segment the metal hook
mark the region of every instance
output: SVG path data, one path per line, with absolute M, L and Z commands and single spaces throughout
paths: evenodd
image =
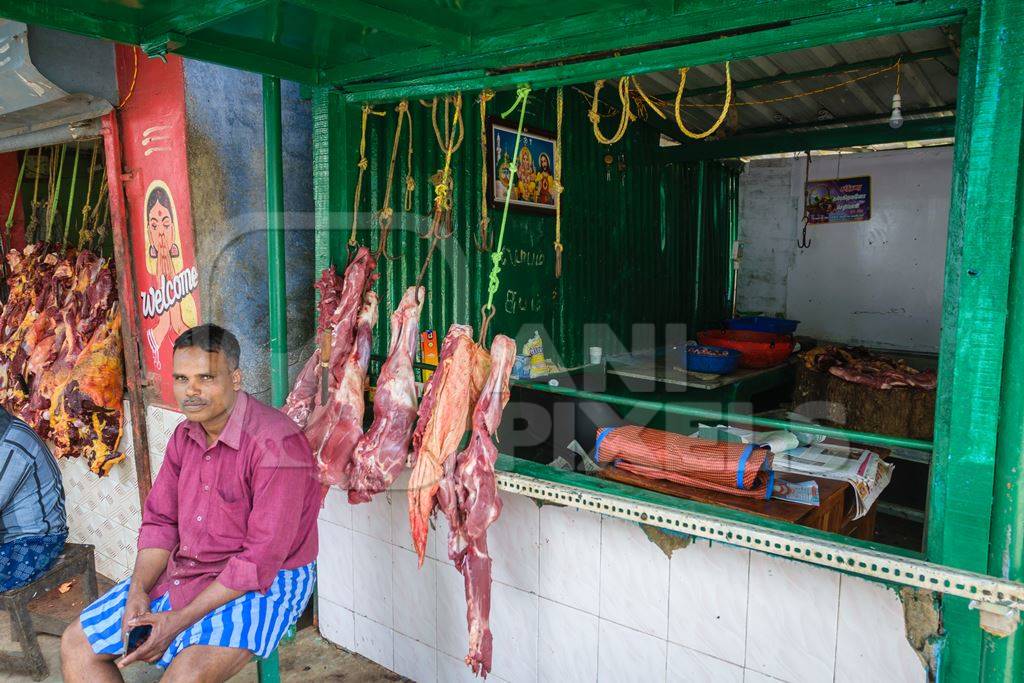
M 479 228 L 479 232 L 474 241 L 476 249 L 483 253 L 487 253 L 493 251 L 494 241 L 494 235 L 488 229 L 489 219 L 485 218 L 480 221 Z
M 804 191 L 804 210 L 802 231 L 801 236 L 798 240 L 798 247 L 802 249 L 810 248 L 811 242 L 807 235 L 807 226 L 809 221 L 807 205 L 808 201 L 807 185 L 810 181 L 810 171 L 811 159 L 810 150 L 806 150 L 805 182 Z
M 389 208 L 380 212 L 378 217 L 380 228 L 377 248 L 373 253 L 374 259 L 378 261 L 382 255 L 386 260 L 391 261 L 397 260 L 399 256 L 392 256 L 387 252 L 388 246 L 387 242 L 393 223 L 393 211 Z
M 801 249 L 805 249 L 809 248 L 811 244 L 811 240 L 807 237 L 807 228 L 808 222 L 805 216 L 803 224 L 801 237 L 798 240 L 798 247 Z
M 478 343 L 481 348 L 487 349 L 487 336 L 489 325 L 494 316 L 496 310 L 493 305 L 485 303 L 481 308 L 481 320 Z

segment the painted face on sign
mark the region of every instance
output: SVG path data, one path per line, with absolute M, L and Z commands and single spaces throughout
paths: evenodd
M 158 201 L 149 210 L 147 218 L 147 224 L 150 242 L 160 254 L 169 254 L 173 241 L 173 231 L 174 227 L 170 209 Z

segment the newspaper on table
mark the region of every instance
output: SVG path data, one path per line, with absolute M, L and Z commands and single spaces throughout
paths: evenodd
M 877 453 L 864 449 L 822 443 L 794 449 L 774 455 L 773 466 L 775 470 L 849 482 L 855 491 L 856 510 L 854 519 L 859 519 L 865 515 L 891 480 L 893 465 L 884 461 Z
M 886 462 L 876 453 L 870 450 L 825 443 L 814 443 L 773 453 L 773 467 L 774 471 L 848 482 L 855 492 L 856 509 L 854 519 L 859 519 L 865 515 L 891 480 L 894 465 Z M 719 429 L 728 431 L 747 443 L 754 442 L 761 443 L 762 433 L 719 424 Z

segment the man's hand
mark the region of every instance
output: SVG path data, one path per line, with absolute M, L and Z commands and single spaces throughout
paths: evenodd
M 133 652 L 128 654 L 116 663 L 118 668 L 122 669 L 135 662 L 142 661 L 153 663 L 159 660 L 175 638 L 190 625 L 180 612 L 172 610 L 166 612 L 142 614 L 127 622 L 129 629 L 139 626 L 149 625 L 153 628 L 146 640 Z
M 149 613 L 151 602 L 147 593 L 133 581 L 127 595 L 121 630 L 122 641 L 127 648 L 127 642 L 128 634 L 133 627 L 131 623 L 134 619 Z

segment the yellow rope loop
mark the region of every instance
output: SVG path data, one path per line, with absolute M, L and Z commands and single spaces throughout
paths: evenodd
M 728 60 L 725 65 L 725 77 L 726 93 L 724 103 L 719 117 L 711 127 L 702 133 L 694 133 L 687 129 L 681 118 L 680 109 L 688 68 L 686 67 L 680 69 L 680 83 L 676 94 L 674 110 L 675 120 L 682 133 L 692 139 L 703 139 L 714 133 L 724 121 L 731 105 L 732 97 L 732 85 L 730 67 Z
M 397 155 L 400 143 L 403 126 L 408 109 L 408 104 L 405 99 L 395 108 L 398 113 L 398 119 L 396 124 L 395 135 L 387 175 L 386 187 L 383 200 L 381 214 L 387 209 L 390 213 L 391 199 L 391 192 L 393 184 L 394 174 L 397 162 Z M 410 136 L 411 134 L 411 119 L 410 121 Z
M 607 137 L 600 130 L 600 117 L 597 111 L 600 91 L 605 81 L 596 81 L 591 108 L 587 118 L 591 121 L 596 140 L 603 144 L 610 145 L 620 141 L 628 128 L 630 122 L 637 119 L 630 106 L 629 91 L 629 77 L 621 77 L 617 88 L 622 107 L 618 128 L 613 136 Z
M 463 142 L 465 133 L 462 116 L 461 99 L 461 92 L 445 96 L 446 114 L 443 118 L 446 133 L 442 134 L 437 122 L 437 98 L 430 104 L 433 129 L 440 149 L 446 153 L 455 153 L 460 147 Z M 454 105 L 455 114 L 450 124 L 447 115 L 449 104 Z M 458 138 L 454 138 L 456 129 L 458 129 Z
M 481 189 L 480 206 L 481 216 L 479 222 L 479 238 L 477 242 L 477 248 L 482 251 L 489 251 L 491 247 L 487 232 L 490 222 L 487 200 L 488 180 L 488 167 L 490 163 L 488 156 L 488 145 L 486 119 L 487 103 L 495 97 L 495 91 L 486 88 L 480 94 L 478 99 L 480 106 L 480 133 L 481 155 Z
M 353 198 L 353 213 L 348 246 L 355 247 L 358 243 L 356 238 L 358 219 L 358 214 L 364 173 L 368 167 L 368 161 L 365 155 L 367 123 L 369 115 L 385 116 L 387 112 L 376 111 L 368 104 L 364 104 L 362 108 L 361 129 L 361 137 L 359 149 L 359 159 L 356 165 L 359 171 Z

